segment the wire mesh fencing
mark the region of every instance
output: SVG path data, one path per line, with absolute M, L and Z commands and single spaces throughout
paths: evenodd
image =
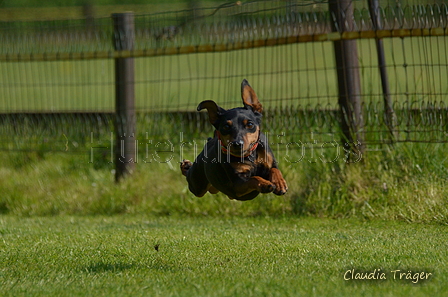
M 340 142 L 341 126 L 344 116 L 338 103 L 338 68 L 334 51 L 336 41 L 356 40 L 360 89 L 358 94 L 362 99 L 363 142 L 369 147 L 395 142 L 448 142 L 448 7 L 444 1 L 428 1 L 423 4 L 403 1 L 381 1 L 372 10 L 371 1 L 353 1 L 350 14 L 345 9 L 337 16 L 329 7 L 333 1 L 237 1 L 214 7 L 135 16 L 133 33 L 114 30 L 111 18 L 30 22 L 0 22 L 0 110 L 1 150 L 9 152 L 28 150 L 45 152 L 54 151 L 89 155 L 92 147 L 111 147 L 114 128 L 116 86 L 114 61 L 131 57 L 135 62 L 133 87 L 135 91 L 136 143 L 180 143 L 193 137 L 201 139 L 213 133 L 203 113 L 196 112 L 196 106 L 201 100 L 212 99 L 224 108 L 241 107 L 240 84 L 245 77 L 254 88 L 265 108 L 263 127 L 277 141 L 314 144 L 320 146 L 325 143 Z M 387 121 L 382 78 L 379 71 L 378 40 L 382 41 L 389 87 L 388 95 L 395 120 L 391 127 Z M 133 48 L 124 50 L 116 49 L 113 42 L 132 33 L 134 37 Z M 340 18 L 347 21 L 341 25 Z

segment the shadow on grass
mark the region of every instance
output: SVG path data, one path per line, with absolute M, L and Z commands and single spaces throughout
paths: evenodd
M 118 272 L 136 268 L 137 265 L 130 263 L 120 263 L 122 262 L 116 263 L 111 263 L 99 262 L 91 265 L 85 268 L 85 270 L 89 273 L 93 273 L 114 272 Z
M 91 264 L 91 265 L 85 268 L 85 271 L 93 274 L 110 272 L 114 273 L 118 272 L 122 272 L 128 270 L 150 270 L 164 272 L 171 272 L 179 270 L 172 265 L 165 263 L 148 263 L 148 265 L 139 264 L 131 263 L 117 262 L 107 263 L 102 261 L 100 262 Z

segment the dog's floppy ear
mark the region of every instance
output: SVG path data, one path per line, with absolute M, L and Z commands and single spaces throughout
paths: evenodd
M 219 119 L 219 115 L 227 111 L 217 105 L 214 101 L 210 100 L 205 100 L 207 101 L 203 101 L 198 105 L 197 110 L 199 111 L 203 109 L 207 109 L 210 123 L 218 129 Z
M 249 84 L 247 80 L 245 78 L 242 82 L 241 87 L 241 92 L 243 103 L 246 108 L 249 106 L 255 111 L 261 113 L 262 113 L 263 109 L 262 105 L 261 105 L 255 92 Z

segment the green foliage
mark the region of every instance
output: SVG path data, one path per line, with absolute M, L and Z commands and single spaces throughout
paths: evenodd
M 114 168 L 109 151 L 95 154 L 92 160 L 88 147 L 75 154 L 65 152 L 37 154 L 33 152 L 20 152 L 4 154 L 0 169 L 0 187 L 4 190 L 0 199 L 1 212 L 22 216 L 117 214 L 127 213 L 136 214 L 208 216 L 310 216 L 339 218 L 354 217 L 364 219 L 404 220 L 411 222 L 436 222 L 447 225 L 448 207 L 446 183 L 448 179 L 447 160 L 447 144 L 398 144 L 393 148 L 384 146 L 367 153 L 359 163 L 346 164 L 342 156 L 334 162 L 324 163 L 319 159 L 314 162 L 306 156 L 299 162 L 292 163 L 291 160 L 300 160 L 291 153 L 286 157 L 280 149 L 276 154 L 290 189 L 287 195 L 279 197 L 272 194 L 258 196 L 255 200 L 247 202 L 232 201 L 222 194 L 214 195 L 208 194 L 201 198 L 194 197 L 188 190 L 187 184 L 178 167 L 178 163 L 183 157 L 194 159 L 192 147 L 183 146 L 185 155 L 180 155 L 180 148 L 174 145 L 172 153 L 162 153 L 149 149 L 147 154 L 142 147 L 136 173 L 118 184 L 114 182 Z
M 314 215 L 336 217 L 360 217 L 366 219 L 376 218 L 395 219 L 403 219 L 409 221 L 438 221 L 446 225 L 448 212 L 447 192 L 444 185 L 448 179 L 447 170 L 447 159 L 443 152 L 446 148 L 446 144 L 428 146 L 424 144 L 400 144 L 393 148 L 385 146 L 379 151 L 368 152 L 361 163 L 348 165 L 324 164 L 307 165 L 308 169 L 301 169 L 309 175 L 302 182 L 303 187 L 299 191 L 299 197 L 296 207 L 299 211 Z

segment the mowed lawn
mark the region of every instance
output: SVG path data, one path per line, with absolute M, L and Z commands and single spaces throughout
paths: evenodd
M 0 282 L 2 295 L 7 296 L 298 296 L 441 296 L 448 291 L 448 235 L 446 226 L 440 225 L 380 221 L 338 220 L 296 217 L 274 218 L 230 218 L 150 216 L 86 216 L 22 217 L 5 215 L 0 218 Z M 358 275 L 387 279 L 354 280 Z

